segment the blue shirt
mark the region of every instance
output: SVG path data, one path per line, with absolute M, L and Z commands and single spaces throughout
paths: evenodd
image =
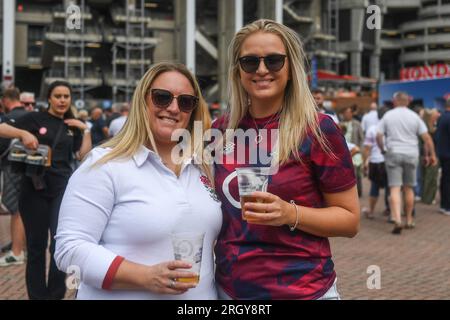
M 450 159 L 450 111 L 446 110 L 439 119 L 435 135 L 437 143 L 436 146 L 436 151 L 439 158 Z

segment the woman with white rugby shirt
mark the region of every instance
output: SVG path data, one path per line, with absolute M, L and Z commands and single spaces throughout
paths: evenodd
M 217 299 L 214 278 L 213 245 L 221 226 L 222 219 L 220 206 L 211 184 L 211 171 L 206 163 L 193 164 L 192 155 L 201 153 L 202 143 L 196 145 L 193 135 L 187 152 L 183 157 L 183 164 L 179 164 L 170 154 L 178 142 L 170 139 L 176 129 L 187 129 L 192 134 L 195 121 L 200 121 L 206 131 L 210 125 L 209 111 L 194 77 L 182 64 L 158 63 L 146 72 L 135 90 L 128 119 L 121 131 L 108 142 L 94 149 L 70 180 L 62 203 L 56 241 L 55 258 L 60 269 L 65 271 L 72 266 L 78 267 L 81 274 L 81 284 L 76 298 L 83 299 Z M 182 277 L 196 277 L 194 273 L 188 271 L 190 264 L 184 261 L 175 261 L 170 234 L 181 227 L 188 231 L 205 233 L 199 284 L 177 281 Z

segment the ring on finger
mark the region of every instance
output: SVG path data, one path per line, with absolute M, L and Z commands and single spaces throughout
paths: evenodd
M 169 287 L 173 289 L 174 288 L 176 284 L 176 280 L 175 279 L 171 279 L 170 282 Z

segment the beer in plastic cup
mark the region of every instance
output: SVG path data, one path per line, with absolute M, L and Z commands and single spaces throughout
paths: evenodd
M 189 263 L 193 266 L 189 269 L 182 269 L 183 271 L 187 271 L 192 272 L 198 274 L 194 277 L 187 277 L 177 278 L 177 281 L 182 282 L 190 282 L 198 284 L 200 277 L 201 264 L 202 258 L 203 244 L 205 233 L 187 232 L 181 232 L 177 233 L 172 233 L 171 237 L 175 260 L 181 260 Z
M 247 202 L 261 202 L 250 195 L 254 192 L 259 191 L 266 192 L 267 190 L 269 174 L 270 168 L 266 167 L 242 167 L 236 169 L 238 179 L 238 183 L 241 206 L 242 218 L 247 221 L 244 212 L 244 204 Z

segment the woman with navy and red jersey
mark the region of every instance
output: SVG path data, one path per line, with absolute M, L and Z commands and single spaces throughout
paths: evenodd
M 319 113 L 308 86 L 304 65 L 305 57 L 300 40 L 294 31 L 278 23 L 268 20 L 259 20 L 242 28 L 234 37 L 229 47 L 230 113 L 214 122 L 214 127 L 222 130 L 229 129 L 253 130 L 255 139 L 245 139 L 243 147 L 238 140 L 229 141 L 225 136 L 225 148 L 215 165 L 215 185 L 222 203 L 223 224 L 215 249 L 217 269 L 215 273 L 221 299 L 340 299 L 336 287 L 336 277 L 328 237 L 355 237 L 359 227 L 359 208 L 355 177 L 351 157 L 341 132 L 329 116 Z M 244 150 L 248 161 L 255 152 L 271 154 L 272 173 L 269 178 L 267 192 L 253 192 L 256 202 L 245 202 L 243 211 L 247 220 L 242 219 L 235 168 L 240 167 L 255 166 L 255 164 L 230 161 L 230 152 Z M 265 166 L 257 156 L 256 166 Z

